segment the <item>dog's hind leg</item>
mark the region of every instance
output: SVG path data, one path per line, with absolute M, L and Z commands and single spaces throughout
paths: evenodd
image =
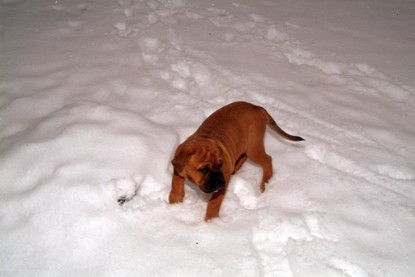
M 262 167 L 263 172 L 263 176 L 261 181 L 260 188 L 261 192 L 264 192 L 267 183 L 269 179 L 273 176 L 272 161 L 272 157 L 266 154 L 263 140 L 265 129 L 264 127 L 263 132 L 257 132 L 255 137 L 251 144 L 247 152 L 247 155 L 250 160 L 255 163 Z
M 260 187 L 261 192 L 265 192 L 266 184 L 272 176 L 273 175 L 272 162 L 272 158 L 264 152 L 264 154 L 262 155 L 255 156 L 252 158 L 251 156 L 250 158 L 253 162 L 261 166 L 263 171 L 263 175 Z

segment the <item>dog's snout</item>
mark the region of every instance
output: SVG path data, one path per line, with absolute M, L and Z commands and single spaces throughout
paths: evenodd
M 217 180 L 213 181 L 212 183 L 208 184 L 207 188 L 208 192 L 215 192 L 222 188 L 223 186 L 224 188 L 224 184 L 221 182 Z
M 221 189 L 225 186 L 225 181 L 223 173 L 220 171 L 212 171 L 208 176 L 205 181 L 201 188 L 205 193 L 210 193 L 215 192 Z

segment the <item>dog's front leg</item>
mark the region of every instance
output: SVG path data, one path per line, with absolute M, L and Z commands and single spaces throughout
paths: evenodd
M 219 212 L 226 193 L 227 188 L 226 187 L 212 194 L 212 196 L 208 202 L 207 207 L 206 215 L 205 217 L 205 221 L 208 221 L 214 218 L 219 217 Z
M 185 194 L 184 185 L 184 178 L 178 175 L 176 171 L 175 171 L 172 178 L 172 186 L 171 191 L 169 197 L 169 203 L 172 204 L 182 202 Z

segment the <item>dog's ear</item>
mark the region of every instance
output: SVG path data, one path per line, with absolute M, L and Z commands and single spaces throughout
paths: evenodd
M 186 163 L 187 157 L 183 151 L 176 151 L 176 153 L 172 161 L 171 162 L 173 166 L 176 173 L 178 173 L 182 172 Z
M 184 167 L 184 163 L 182 159 L 178 159 L 176 156 L 171 162 L 174 168 L 176 174 L 177 173 L 178 173 L 182 171 Z
M 173 159 L 171 162 L 173 166 L 175 171 L 178 173 L 182 172 L 185 166 L 187 161 L 188 161 L 189 157 L 195 153 L 195 149 L 186 149 L 181 145 L 179 145 L 179 147 L 177 149 Z

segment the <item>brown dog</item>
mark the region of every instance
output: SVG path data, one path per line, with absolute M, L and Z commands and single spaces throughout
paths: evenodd
M 266 128 L 268 126 L 285 139 L 293 141 L 303 141 L 301 137 L 289 135 L 280 128 L 264 108 L 245 102 L 234 102 L 218 110 L 208 117 L 196 131 L 184 142 L 177 147 L 173 160 L 174 172 L 172 179 L 172 187 L 169 198 L 170 204 L 182 202 L 185 193 L 184 188 L 184 182 L 186 178 L 199 187 L 203 192 L 212 194 L 207 206 L 206 221 L 219 216 L 219 211 L 223 200 L 232 174 L 236 173 L 248 158 L 262 167 L 263 175 L 260 187 L 262 193 L 265 189 L 265 185 L 272 176 L 272 158 L 266 154 L 263 141 Z

